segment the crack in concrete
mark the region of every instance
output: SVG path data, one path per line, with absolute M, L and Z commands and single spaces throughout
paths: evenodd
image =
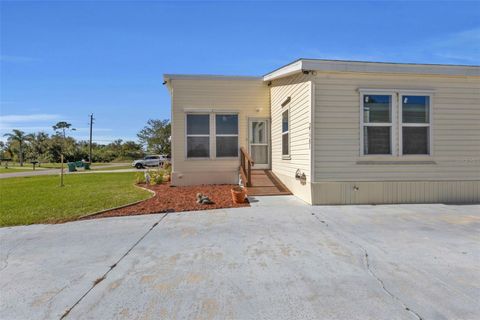
M 1 272 L 8 267 L 9 263 L 8 260 L 10 255 L 13 251 L 13 247 L 12 249 L 10 249 L 7 253 L 5 258 L 3 262 L 4 262 L 5 265 L 0 269 L 0 273 Z
M 48 319 L 48 316 L 46 315 L 50 314 L 50 311 L 52 307 L 53 300 L 69 286 L 68 284 L 67 284 L 59 290 L 50 298 L 49 297 L 48 303 L 47 310 L 46 314 L 43 319 Z
M 376 274 L 371 268 L 370 263 L 368 252 L 362 245 L 353 241 L 342 235 L 336 230 L 332 230 L 333 232 L 342 237 L 348 239 L 346 240 L 353 244 L 359 248 L 364 252 L 364 260 L 366 268 L 369 274 L 375 279 L 379 282 L 384 292 L 393 299 L 400 303 L 403 308 L 408 312 L 415 316 L 419 320 L 424 320 L 424 318 L 405 304 L 402 300 L 391 292 L 385 285 L 384 281 L 378 276 Z M 315 213 L 311 213 L 315 218 L 327 227 L 328 227 L 328 222 L 327 224 L 325 220 L 321 220 Z
M 364 252 L 364 255 L 366 267 L 370 275 L 377 280 L 380 284 L 382 288 L 389 296 L 397 301 L 402 305 L 405 310 L 411 313 L 415 316 L 416 316 L 418 320 L 423 320 L 423 318 L 415 311 L 410 308 L 398 297 L 386 288 L 384 281 L 377 276 L 375 272 L 371 269 L 367 250 L 363 247 L 361 245 L 357 244 Z
M 5 265 L 0 268 L 0 272 L 1 272 L 6 269 L 9 265 L 9 259 L 11 254 L 21 245 L 25 242 L 29 240 L 27 239 L 22 239 L 13 247 L 9 249 L 3 261 L 2 261 L 4 264 Z
M 112 270 L 132 251 L 151 231 L 169 214 L 165 213 L 162 217 L 149 228 L 130 248 L 112 265 L 109 268 L 102 276 L 94 280 L 93 284 L 74 304 L 64 312 L 64 314 L 60 318 L 60 320 L 65 319 L 69 314 L 98 284 L 103 281 Z

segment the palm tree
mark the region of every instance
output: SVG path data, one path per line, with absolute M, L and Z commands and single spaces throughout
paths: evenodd
M 51 127 L 58 133 L 62 133 L 63 134 L 63 138 L 65 141 L 66 135 L 66 131 L 70 130 L 74 131 L 76 130 L 75 128 L 71 128 L 72 124 L 68 123 L 64 121 L 60 121 L 62 122 L 59 122 L 55 125 Z
M 12 133 L 7 133 L 3 136 L 7 137 L 9 142 L 18 142 L 19 146 L 19 156 L 20 166 L 23 166 L 23 145 L 32 138 L 32 134 L 24 134 L 26 133 L 20 130 L 14 129 L 13 128 Z
M 64 121 L 61 121 L 54 125 L 53 128 L 57 135 L 61 135 L 63 132 L 63 145 L 61 149 L 61 179 L 60 186 L 62 187 L 64 186 L 63 179 L 64 171 L 63 166 L 64 154 L 66 146 L 66 131 L 70 130 L 73 131 L 77 129 L 70 127 L 73 126 L 69 123 Z
M 32 147 L 33 155 L 35 159 L 35 160 L 39 160 L 39 156 L 40 158 L 45 153 L 47 146 L 47 142 L 49 138 L 48 134 L 44 132 L 39 132 L 35 134 L 32 134 L 30 141 Z

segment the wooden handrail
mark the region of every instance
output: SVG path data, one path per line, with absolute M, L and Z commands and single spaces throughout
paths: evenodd
M 252 186 L 251 179 L 251 172 L 253 165 L 254 167 L 254 162 L 253 160 L 244 147 L 240 147 L 240 172 L 242 176 L 242 178 L 245 182 L 246 186 L 248 187 Z
M 242 153 L 243 153 L 247 160 L 251 162 L 253 166 L 254 162 L 253 160 L 247 151 L 244 147 L 241 147 L 240 149 Z

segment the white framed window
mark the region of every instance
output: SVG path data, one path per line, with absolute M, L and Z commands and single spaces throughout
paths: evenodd
M 205 159 L 210 158 L 210 114 L 186 114 L 186 158 L 201 158 Z
M 238 124 L 238 114 L 215 114 L 215 128 L 216 158 L 227 158 L 238 157 L 239 150 L 238 131 L 239 133 Z
M 394 95 L 386 93 L 373 94 L 367 93 L 361 93 L 361 119 L 362 155 L 392 155 L 394 149 Z
M 290 157 L 290 137 L 289 114 L 289 110 L 288 108 L 282 112 L 282 158 L 285 159 L 289 159 Z
M 400 106 L 401 106 L 400 115 L 399 151 L 400 155 L 429 155 L 431 147 L 431 112 L 430 108 L 431 100 L 431 95 L 405 94 L 399 94 Z
M 432 155 L 432 141 L 432 91 L 424 90 L 360 89 L 360 136 L 361 144 L 360 152 L 361 156 L 380 155 L 404 156 L 411 155 Z

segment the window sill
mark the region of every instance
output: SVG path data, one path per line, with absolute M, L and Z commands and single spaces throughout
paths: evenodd
M 392 159 L 390 160 L 360 160 L 356 161 L 357 166 L 358 165 L 434 165 L 438 164 L 435 161 L 431 160 L 424 160 L 402 159 Z
M 282 156 L 282 160 L 291 160 L 291 156 Z
M 215 158 L 185 158 L 185 161 L 199 161 L 203 160 L 203 161 L 207 160 L 212 161 L 220 161 L 224 160 L 231 161 L 237 161 L 241 158 L 237 157 L 219 157 Z
M 207 160 L 213 160 L 210 158 L 195 157 L 191 157 L 189 158 L 185 158 L 186 161 L 192 161 Z

